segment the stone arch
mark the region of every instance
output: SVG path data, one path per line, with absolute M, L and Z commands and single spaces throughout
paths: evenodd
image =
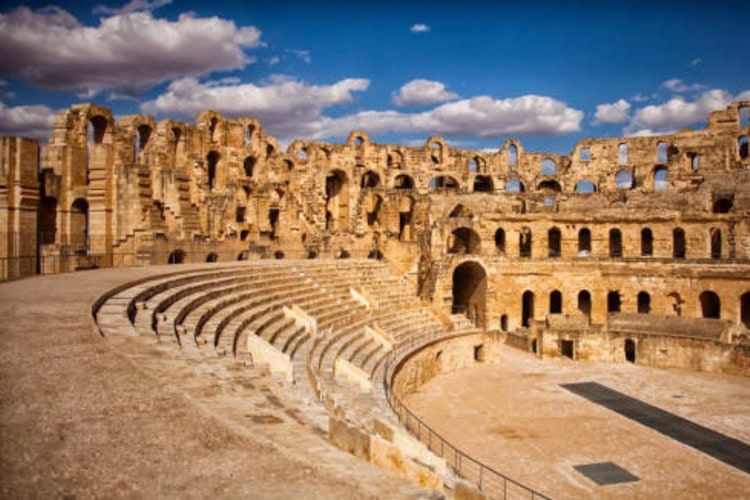
M 326 177 L 325 187 L 326 205 L 326 227 L 329 231 L 341 229 L 347 227 L 349 214 L 349 180 L 347 175 L 343 170 L 337 169 L 330 172 Z
M 399 241 L 412 241 L 412 223 L 413 217 L 414 199 L 410 196 L 402 196 L 399 202 Z
M 76 198 L 71 205 L 70 226 L 70 243 L 76 252 L 87 252 L 90 246 L 89 223 L 89 204 L 87 200 L 83 198 Z
M 245 126 L 244 143 L 245 147 L 251 146 L 256 133 L 257 127 L 255 123 L 250 123 Z
M 748 142 L 748 135 L 744 135 L 738 138 L 738 154 L 740 159 L 746 159 L 750 156 Z
M 390 168 L 399 169 L 403 167 L 403 160 L 404 156 L 400 151 L 396 150 L 388 151 L 387 158 L 387 166 Z
M 732 210 L 733 206 L 733 201 L 732 197 L 724 196 L 715 200 L 712 206 L 712 212 L 715 214 L 724 214 L 728 213 Z
M 384 201 L 382 196 L 375 194 L 376 195 L 369 194 L 366 198 L 364 205 L 364 209 L 366 218 L 366 222 L 368 226 L 372 226 L 376 224 L 382 224 L 382 220 L 381 220 Z
M 527 328 L 530 326 L 530 322 L 534 320 L 535 314 L 535 297 L 533 292 L 529 290 L 525 290 L 522 295 L 521 326 Z
M 209 252 L 211 253 L 207 254 L 206 261 L 208 263 L 213 263 L 218 261 L 218 254 L 215 252 Z
M 377 249 L 373 249 L 368 253 L 367 257 L 368 259 L 377 260 L 382 260 L 384 257 L 383 253 L 379 250 Z
M 562 237 L 560 229 L 556 227 L 553 227 L 548 230 L 548 257 L 552 258 L 561 257 Z
M 686 244 L 686 240 L 685 231 L 681 228 L 678 227 L 673 230 L 673 258 L 678 259 L 685 259 L 687 251 Z
M 372 188 L 376 188 L 380 186 L 381 182 L 379 174 L 373 170 L 369 170 L 362 175 L 360 186 L 363 189 Z
M 537 188 L 537 190 L 548 193 L 560 193 L 562 190 L 560 183 L 555 180 L 545 180 L 540 182 Z
M 578 236 L 578 257 L 585 257 L 590 255 L 592 246 L 591 245 L 591 232 L 589 228 L 583 228 L 579 229 Z
M 515 144 L 511 143 L 507 149 L 507 163 L 510 168 L 516 167 L 518 163 L 518 148 Z
M 451 218 L 469 218 L 473 217 L 472 211 L 463 204 L 459 203 L 449 212 L 448 217 Z
M 663 141 L 659 141 L 657 144 L 657 155 L 656 163 L 664 164 L 668 162 L 668 147 L 667 143 Z
M 412 177 L 408 175 L 404 174 L 400 174 L 395 177 L 393 183 L 393 189 L 414 189 L 414 181 Z
M 650 228 L 646 227 L 641 229 L 641 256 L 648 257 L 653 255 L 653 233 Z
M 722 246 L 723 248 L 722 232 L 720 228 L 715 227 L 710 229 L 709 233 L 710 237 L 710 258 L 715 259 L 722 259 Z
M 622 243 L 622 233 L 618 228 L 614 228 L 609 231 L 609 256 L 612 258 L 619 258 L 623 256 Z
M 494 187 L 493 182 L 491 176 L 485 175 L 477 175 L 474 180 L 473 187 L 473 192 L 490 192 L 494 191 Z
M 453 230 L 449 239 L 448 253 L 459 254 L 475 254 L 479 253 L 481 246 L 481 239 L 477 233 L 473 229 L 465 227 L 460 227 Z
M 628 145 L 625 143 L 620 143 L 618 146 L 618 163 L 621 165 L 627 165 L 629 160 L 628 157 Z
M 653 169 L 652 174 L 653 190 L 658 192 L 659 191 L 666 191 L 668 187 L 668 171 L 667 167 L 662 165 L 658 165 Z
M 642 291 L 637 294 L 637 312 L 640 314 L 649 314 L 651 310 L 651 298 L 647 291 Z
M 169 254 L 168 259 L 168 264 L 181 264 L 187 262 L 187 256 L 185 252 L 181 249 L 175 249 Z
M 549 314 L 562 314 L 563 308 L 563 300 L 562 293 L 558 290 L 554 290 L 550 293 L 549 300 Z
M 244 159 L 243 164 L 243 168 L 246 178 L 252 178 L 254 173 L 255 168 L 257 161 L 254 156 L 249 156 Z
M 453 177 L 449 175 L 440 175 L 435 177 L 430 180 L 428 185 L 429 189 L 434 190 L 438 189 L 445 190 L 459 190 L 459 182 Z
M 354 130 L 348 135 L 346 143 L 348 147 L 353 147 L 358 149 L 364 148 L 370 145 L 370 140 L 366 132 L 362 130 Z
M 220 159 L 220 154 L 216 151 L 211 150 L 206 157 L 207 168 L 208 184 L 210 190 L 213 190 L 217 185 L 217 175 Z
M 503 228 L 498 228 L 495 233 L 494 237 L 495 245 L 496 249 L 499 254 L 503 255 L 505 254 L 506 240 L 505 232 Z
M 597 190 L 596 184 L 592 181 L 587 179 L 584 179 L 577 182 L 575 186 L 575 192 L 582 194 L 588 194 L 595 193 Z
M 577 302 L 578 310 L 586 317 L 590 318 L 591 314 L 592 306 L 591 293 L 587 290 L 582 290 L 578 293 Z
M 632 189 L 634 184 L 632 172 L 626 169 L 622 169 L 615 173 L 615 190 L 628 190 Z
M 719 295 L 709 289 L 701 293 L 699 297 L 702 315 L 703 318 L 712 318 L 719 319 L 721 316 L 721 307 Z
M 532 232 L 529 227 L 523 226 L 519 232 L 519 256 L 529 258 L 532 256 Z
M 609 291 L 607 295 L 607 312 L 611 314 L 614 313 L 620 313 L 621 309 L 621 297 L 619 291 Z
M 134 157 L 136 163 L 144 163 L 141 158 L 141 153 L 144 152 L 148 145 L 152 134 L 153 129 L 151 125 L 142 122 L 136 129 L 134 144 Z
M 475 261 L 467 261 L 455 267 L 452 276 L 452 314 L 463 314 L 478 327 L 484 328 L 485 324 L 486 310 L 487 273 L 482 265 Z
M 557 164 L 554 159 L 550 158 L 544 158 L 541 162 L 540 170 L 540 174 L 546 176 L 552 176 L 557 175 Z

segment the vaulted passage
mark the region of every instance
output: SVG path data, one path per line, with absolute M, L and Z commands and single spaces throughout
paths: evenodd
M 485 321 L 487 278 L 484 268 L 476 262 L 465 262 L 454 269 L 453 276 L 452 298 L 453 296 L 452 311 L 455 314 L 465 314 L 477 327 L 484 327 Z
M 534 294 L 530 291 L 525 291 L 522 297 L 522 327 L 529 327 L 530 322 L 534 317 Z

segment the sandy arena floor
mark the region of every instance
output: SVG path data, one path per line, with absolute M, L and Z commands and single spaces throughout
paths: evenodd
M 680 370 L 667 370 L 624 364 L 610 364 L 553 359 L 538 360 L 529 354 L 506 348 L 498 364 L 477 366 L 435 378 L 405 400 L 407 406 L 458 448 L 508 476 L 555 498 L 750 498 L 750 475 L 670 438 L 563 389 L 559 384 L 590 381 L 599 383 L 746 443 L 750 443 L 750 379 L 696 373 Z M 639 478 L 637 482 L 600 486 L 575 470 L 574 465 L 612 461 Z

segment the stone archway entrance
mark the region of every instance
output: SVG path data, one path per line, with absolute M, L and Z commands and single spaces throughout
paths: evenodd
M 475 262 L 465 262 L 455 268 L 453 274 L 452 313 L 457 314 L 464 314 L 478 327 L 485 328 L 487 277 L 484 268 L 479 264 Z

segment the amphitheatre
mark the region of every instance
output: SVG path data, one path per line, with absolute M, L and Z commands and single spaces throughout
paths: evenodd
M 747 100 L 707 116 L 705 127 L 662 136 L 582 139 L 568 155 L 526 151 L 519 140 L 507 139 L 493 152 L 456 149 L 441 137 L 429 137 L 421 148 L 373 143 L 364 131 L 352 131 L 344 144 L 294 140 L 284 151 L 255 118 L 233 119 L 205 110 L 193 124 L 138 115 L 115 118 L 107 107 L 80 103 L 58 114 L 48 143 L 17 137 L 0 138 L 0 377 L 0 497 L 26 497 L 505 498 L 744 497 L 750 489 L 750 166 Z

